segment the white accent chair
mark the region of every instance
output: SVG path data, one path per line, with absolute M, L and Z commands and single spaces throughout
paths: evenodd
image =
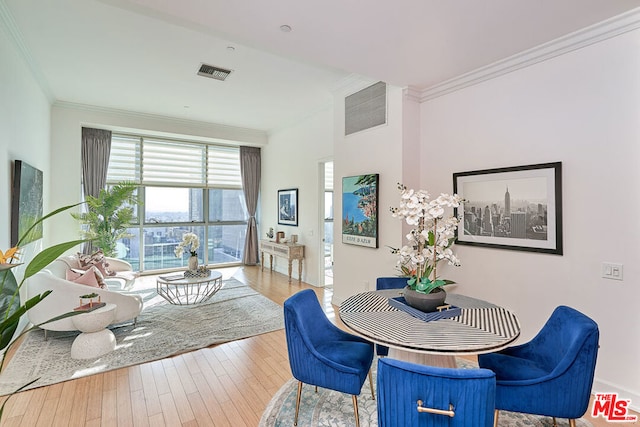
M 63 262 L 59 259 L 50 264 L 46 269 L 39 272 L 27 279 L 26 286 L 27 299 L 51 289 L 52 291 L 48 296 L 26 313 L 31 323 L 38 325 L 52 318 L 71 311 L 80 304 L 79 297 L 86 294 L 93 293 L 100 295 L 101 302 L 116 304 L 115 316 L 112 324 L 120 323 L 133 320 L 134 324 L 143 307 L 142 298 L 138 295 L 131 295 L 109 290 L 79 284 L 66 280 L 67 260 Z M 66 318 L 40 326 L 45 332 L 45 339 L 47 330 L 56 331 L 72 331 L 77 330 L 73 323 L 71 318 Z

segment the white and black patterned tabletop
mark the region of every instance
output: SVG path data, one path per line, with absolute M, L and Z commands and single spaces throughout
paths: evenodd
M 351 296 L 341 304 L 339 314 L 343 322 L 356 333 L 376 343 L 405 350 L 417 351 L 426 353 L 456 355 L 486 353 L 503 348 L 514 341 L 520 334 L 520 327 L 517 317 L 506 309 L 484 301 L 456 294 L 448 294 L 446 303 L 462 308 L 462 314 L 455 317 L 426 322 L 390 305 L 388 299 L 400 295 L 401 290 L 384 290 L 367 292 Z

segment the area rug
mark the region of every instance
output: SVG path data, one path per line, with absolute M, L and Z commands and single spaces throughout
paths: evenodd
M 156 360 L 221 343 L 244 338 L 284 328 L 282 307 L 261 295 L 235 279 L 226 279 L 222 289 L 205 303 L 188 306 L 176 306 L 168 303 L 156 294 L 155 287 L 135 288 L 130 292 L 142 295 L 144 302 L 144 307 L 135 327 L 131 322 L 109 327 L 115 334 L 117 343 L 116 350 L 97 359 L 75 360 L 70 358 L 71 344 L 79 332 L 48 332 L 48 339 L 44 341 L 44 332 L 40 330 L 30 332 L 0 376 L 0 395 L 7 394 L 35 378 L 41 378 L 29 388 L 39 387 L 102 372 Z
M 315 387 L 304 384 L 301 399 L 298 426 L 311 427 L 348 427 L 355 426 L 355 421 L 351 396 L 346 394 L 320 388 L 315 394 Z M 291 378 L 274 396 L 263 413 L 259 427 L 289 427 L 293 425 L 297 387 L 297 380 Z M 499 417 L 499 427 L 550 427 L 554 424 L 552 418 L 511 412 L 501 411 Z M 378 426 L 376 401 L 372 399 L 368 379 L 364 385 L 358 400 L 360 427 L 371 427 Z M 593 427 L 588 421 L 581 419 L 576 422 L 577 427 Z M 463 368 L 474 367 L 471 363 L 458 358 L 458 365 Z M 558 419 L 558 426 L 568 426 L 568 420 Z M 374 385 L 376 372 L 374 368 Z M 378 366 L 375 360 L 373 367 Z

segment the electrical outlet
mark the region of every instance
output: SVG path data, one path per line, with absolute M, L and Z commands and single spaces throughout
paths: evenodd
M 603 262 L 602 265 L 602 277 L 604 278 L 623 281 L 623 265 L 619 263 L 615 263 Z

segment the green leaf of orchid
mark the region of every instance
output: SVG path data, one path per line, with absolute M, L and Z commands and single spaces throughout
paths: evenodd
M 428 245 L 430 246 L 434 246 L 435 240 L 435 236 L 433 232 L 434 231 L 429 231 L 428 234 Z

